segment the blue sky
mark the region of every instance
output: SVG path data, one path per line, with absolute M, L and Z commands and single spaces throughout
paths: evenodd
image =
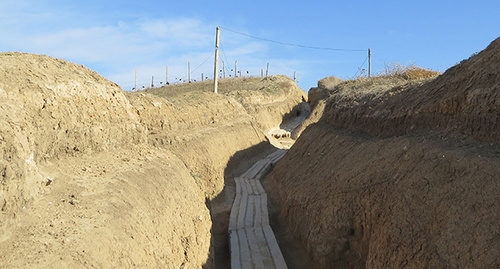
M 128 90 L 135 86 L 134 72 L 138 72 L 138 87 L 151 85 L 151 77 L 155 76 L 155 84 L 165 81 L 165 65 L 169 70 L 169 81 L 187 79 L 187 62 L 191 65 L 191 78 L 200 80 L 202 72 L 205 77 L 213 77 L 215 28 L 221 26 L 221 57 L 230 73 L 236 60 L 242 73 L 257 76 L 270 63 L 270 74 L 282 74 L 292 77 L 295 70 L 300 78 L 300 87 L 306 91 L 317 84 L 317 80 L 332 75 L 346 79 L 358 74 L 360 69 L 367 69 L 367 48 L 372 49 L 372 73 L 377 73 L 390 63 L 411 64 L 443 71 L 485 47 L 500 35 L 500 0 L 454 1 L 280 1 L 241 0 L 237 1 L 168 1 L 95 0 L 79 1 L 56 0 L 0 0 L 0 51 L 18 51 L 43 54 L 85 65 Z M 319 50 L 268 42 L 263 39 L 306 46 L 330 48 L 342 50 Z

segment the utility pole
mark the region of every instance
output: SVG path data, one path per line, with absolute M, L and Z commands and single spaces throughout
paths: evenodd
M 266 76 L 267 78 L 268 74 L 269 68 L 269 63 L 267 63 Z
M 151 88 L 154 88 L 154 76 L 152 76 L 152 81 Z
M 220 27 L 219 25 L 216 29 L 216 35 L 215 54 L 214 75 L 214 92 L 217 93 L 218 93 L 218 76 L 219 70 L 218 66 L 219 50 L 218 51 L 219 45 Z
M 188 83 L 192 82 L 191 81 L 191 76 L 190 67 L 190 63 L 188 60 Z
M 234 76 L 236 79 L 237 75 L 237 61 L 235 61 L 235 68 L 234 72 L 235 72 Z
M 137 91 L 137 69 L 135 69 L 135 85 L 134 90 Z
M 296 71 L 294 71 L 294 75 L 293 78 L 295 82 L 296 80 Z
M 369 47 L 368 52 L 368 77 L 371 77 L 371 50 Z
M 201 73 L 201 80 L 203 83 L 204 79 L 204 75 L 205 74 Z
M 263 69 L 261 69 L 261 77 L 263 77 Z
M 168 82 L 168 66 L 166 66 L 166 80 L 165 85 L 169 85 Z

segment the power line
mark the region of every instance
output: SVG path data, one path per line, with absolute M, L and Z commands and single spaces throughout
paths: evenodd
M 212 52 L 200 65 L 190 72 L 190 75 L 197 71 L 200 68 L 214 55 L 214 52 Z M 189 75 L 180 76 L 173 76 L 171 77 L 175 77 L 175 82 L 182 81 L 189 77 L 187 76 Z M 142 79 L 137 81 L 138 84 L 148 84 L 150 80 L 146 79 Z M 211 76 L 211 74 L 210 73 L 206 73 L 206 74 Z M 132 82 L 128 83 L 126 84 L 129 84 L 134 83 Z M 164 83 L 167 84 L 168 81 Z
M 361 69 L 364 65 L 368 59 L 368 57 L 366 57 L 363 63 L 358 67 L 358 70 L 355 74 L 356 77 L 359 71 L 361 76 L 361 73 L 360 71 Z
M 212 52 L 211 55 L 210 55 L 196 68 L 191 72 L 191 74 L 198 70 L 201 66 L 205 64 L 214 54 L 216 52 Z
M 229 66 L 229 62 L 226 55 L 222 45 L 222 42 L 220 45 L 221 50 L 225 60 L 225 64 L 226 62 L 227 66 L 225 66 L 226 71 L 225 69 L 224 71 L 228 73 L 229 73 L 230 68 Z
M 310 46 L 298 44 L 288 43 L 269 39 L 265 38 L 258 37 L 240 32 L 226 28 L 227 27 L 221 27 L 221 28 L 234 33 L 245 36 L 264 41 L 278 44 L 282 45 L 312 49 L 320 50 L 339 51 L 347 51 L 358 52 L 365 51 L 367 50 L 355 49 L 348 49 L 336 48 L 322 47 Z
M 213 56 L 215 52 L 212 52 L 201 64 L 189 73 L 189 75 L 190 75 L 194 73 L 196 71 L 202 66 Z M 186 75 L 182 77 L 178 80 L 183 80 L 189 77 L 188 76 L 188 75 Z M 208 72 L 207 75 L 210 75 Z

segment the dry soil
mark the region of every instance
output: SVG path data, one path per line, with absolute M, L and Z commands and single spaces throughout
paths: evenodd
M 341 82 L 327 92 L 325 104 L 315 106 L 322 118 L 308 127 L 266 180 L 269 192 L 273 194 L 280 208 L 280 219 L 290 234 L 312 260 L 311 268 L 498 268 L 500 264 L 500 153 L 500 39 L 496 39 L 483 51 L 451 68 L 436 78 L 411 80 L 388 76 Z
M 132 93 L 124 92 L 115 84 L 83 66 L 41 55 L 12 52 L 0 53 L 0 267 L 35 268 L 119 268 L 129 267 L 186 268 L 215 267 L 217 243 L 212 234 L 225 224 L 225 178 L 241 168 L 235 164 L 266 147 L 258 146 L 264 142 L 266 132 L 281 123 L 286 114 L 306 98 L 305 93 L 295 86 L 293 80 L 280 76 L 251 80 L 257 88 L 240 90 L 235 82 L 231 91 L 219 95 L 203 90 L 176 92 L 175 96 L 162 95 L 168 88 Z M 227 167 L 230 162 L 234 170 Z

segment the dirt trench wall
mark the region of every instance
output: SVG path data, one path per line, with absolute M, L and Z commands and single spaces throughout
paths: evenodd
M 207 261 L 210 252 L 211 238 L 210 233 L 211 225 L 210 214 L 205 205 L 205 196 L 194 181 L 184 163 L 172 152 L 144 145 L 138 145 L 131 148 L 74 157 L 64 158 L 38 165 L 39 172 L 52 180 L 51 184 L 43 187 L 44 192 L 38 195 L 28 204 L 17 212 L 12 220 L 3 217 L 0 233 L 0 267 L 13 268 L 121 268 L 144 267 L 167 268 L 201 268 Z
M 205 205 L 205 196 L 182 161 L 174 153 L 156 149 L 146 143 L 148 133 L 129 101 L 118 86 L 82 66 L 45 56 L 20 53 L 1 53 L 0 58 L 0 255 L 0 267 L 55 267 L 86 268 L 149 267 L 177 268 L 182 266 L 198 268 L 207 262 L 210 250 L 210 214 Z
M 411 133 L 419 129 L 427 130 L 438 129 L 462 132 L 474 136 L 476 139 L 500 143 L 500 71 L 500 38 L 491 43 L 487 48 L 448 70 L 437 78 L 418 83 L 410 87 L 395 87 L 378 95 L 374 94 L 357 94 L 352 90 L 353 86 L 348 83 L 337 86 L 337 90 L 333 92 L 325 110 L 324 119 L 339 128 L 345 128 L 362 131 L 376 135 L 402 135 Z M 368 79 L 367 87 L 377 88 L 369 83 Z M 357 90 L 362 93 L 362 88 Z M 374 84 L 378 80 L 372 80 Z
M 76 64 L 45 56 L 21 53 L 0 53 L 0 151 L 2 155 L 0 166 L 2 187 L 0 191 L 0 206 L 4 214 L 12 213 L 15 208 L 21 207 L 40 192 L 42 184 L 47 184 L 46 179 L 41 177 L 37 170 L 37 163 L 51 159 L 100 152 L 138 143 L 145 140 L 146 136 L 145 130 L 140 126 L 136 116 L 131 113 L 131 106 L 119 87 L 96 73 Z
M 231 157 L 241 150 L 245 150 L 266 140 L 265 135 L 271 128 L 278 126 L 286 116 L 290 112 L 302 102 L 305 97 L 305 93 L 294 85 L 290 84 L 291 79 L 286 79 L 278 76 L 277 81 L 285 80 L 287 87 L 273 93 L 258 91 L 235 91 L 226 95 L 217 94 L 209 92 L 199 92 L 186 94 L 170 99 L 142 93 L 126 93 L 139 117 L 141 124 L 147 128 L 149 144 L 159 147 L 164 147 L 176 153 L 186 164 L 199 185 L 205 193 L 208 199 L 212 199 L 222 192 L 224 185 L 224 171 Z
M 500 209 L 498 203 L 500 164 L 500 39 L 496 39 L 483 51 L 453 67 L 435 79 L 406 81 L 388 76 L 342 82 L 329 92 L 324 108 L 318 105 L 313 113 L 323 113 L 318 122 L 308 126 L 292 148 L 278 164 L 268 178 L 278 202 L 282 207 L 280 217 L 289 228 L 289 233 L 299 241 L 319 268 L 495 268 L 500 266 L 500 239 L 499 235 Z
M 20 53 L 1 53 L 0 58 L 0 199 L 0 267 L 61 267 L 82 268 L 95 267 L 106 268 L 129 267 L 198 268 L 212 265 L 211 219 L 205 200 L 215 198 L 224 187 L 224 171 L 229 160 L 235 153 L 264 141 L 266 128 L 280 123 L 282 117 L 301 101 L 304 93 L 296 87 L 272 93 L 242 92 L 240 96 L 253 101 L 242 102 L 238 98 L 210 93 L 196 92 L 170 100 L 142 93 L 125 93 L 115 84 L 82 66 L 45 56 Z M 252 100 L 253 93 L 260 97 Z M 258 112 L 256 117 L 248 111 Z
M 294 146 L 277 165 L 268 179 L 273 185 L 273 193 L 282 207 L 280 216 L 288 224 L 289 232 L 302 244 L 319 268 L 379 268 L 383 267 L 438 268 L 447 267 L 468 268 L 486 268 L 500 264 L 497 253 L 500 248 L 498 221 L 500 217 L 500 206 L 496 201 L 498 197 L 498 176 L 500 172 L 500 162 L 494 152 L 488 156 L 478 155 L 473 147 L 467 146 L 468 138 L 464 138 L 463 150 L 459 150 L 442 143 L 441 137 L 398 137 L 382 139 L 339 131 L 324 124 L 310 125 Z

